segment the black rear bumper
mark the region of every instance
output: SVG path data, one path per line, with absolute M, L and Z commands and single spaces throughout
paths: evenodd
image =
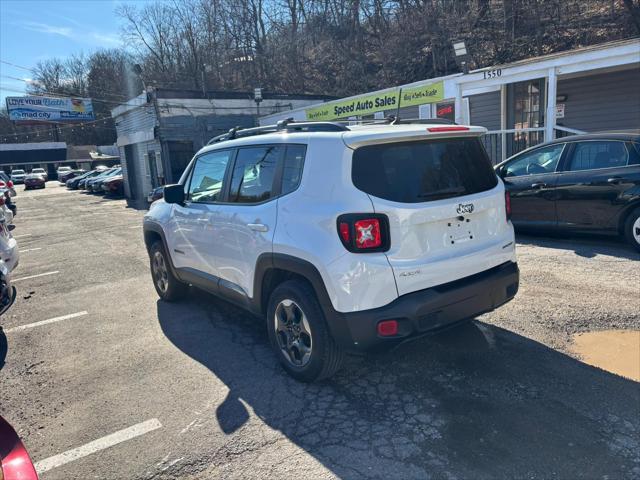
M 333 310 L 325 313 L 331 331 L 335 339 L 343 348 L 353 351 L 362 351 L 389 348 L 409 338 L 442 328 L 465 319 L 469 319 L 490 311 L 511 300 L 517 294 L 519 283 L 519 270 L 516 263 L 508 262 L 484 272 L 449 283 L 404 295 L 389 304 L 379 308 L 359 312 L 343 313 Z M 377 334 L 377 325 L 380 321 L 394 319 L 399 322 L 398 334 L 392 337 L 382 337 Z

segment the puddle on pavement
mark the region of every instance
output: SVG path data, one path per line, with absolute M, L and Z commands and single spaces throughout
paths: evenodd
M 636 381 L 640 381 L 640 330 L 608 330 L 575 335 L 571 350 L 580 356 L 583 362 Z

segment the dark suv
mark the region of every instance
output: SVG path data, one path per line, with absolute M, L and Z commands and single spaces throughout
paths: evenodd
M 559 139 L 530 148 L 508 159 L 495 167 L 511 196 L 513 225 L 517 228 L 560 229 L 581 232 L 594 232 L 624 236 L 636 249 L 640 250 L 640 134 L 609 133 L 572 136 Z

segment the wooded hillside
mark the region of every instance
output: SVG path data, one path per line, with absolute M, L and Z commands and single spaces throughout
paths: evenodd
M 640 35 L 640 0 L 243 0 L 176 0 L 138 6 L 122 5 L 114 12 L 122 19 L 122 40 L 126 48 L 73 57 L 66 61 L 50 60 L 37 65 L 33 92 L 92 96 L 100 117 L 107 116 L 109 108 L 141 91 L 139 80 L 130 67 L 135 63 L 142 65 L 142 79 L 147 84 L 161 87 L 216 90 L 251 90 L 255 87 L 282 93 L 311 93 L 343 96 L 458 72 L 451 41 L 464 39 L 472 59 L 471 68 L 501 64 L 529 57 Z M 93 135 L 98 143 L 115 138 L 112 129 L 106 135 Z M 0 124 L 0 132 L 8 131 Z

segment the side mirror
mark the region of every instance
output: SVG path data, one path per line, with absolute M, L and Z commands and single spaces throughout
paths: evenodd
M 185 200 L 184 186 L 179 184 L 175 184 L 173 185 L 168 185 L 164 187 L 164 199 L 166 203 L 183 205 Z

